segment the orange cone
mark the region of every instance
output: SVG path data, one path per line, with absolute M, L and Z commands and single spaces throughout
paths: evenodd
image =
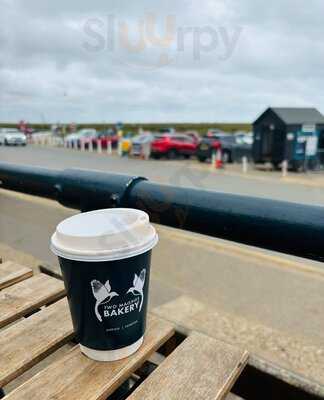
M 218 149 L 216 154 L 215 167 L 216 169 L 220 169 L 223 168 L 222 155 L 221 151 L 222 150 Z

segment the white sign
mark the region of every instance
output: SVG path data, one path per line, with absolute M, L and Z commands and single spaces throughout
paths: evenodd
M 312 124 L 304 124 L 302 127 L 302 131 L 305 133 L 314 133 L 316 130 L 316 125 Z
M 318 146 L 318 137 L 316 136 L 310 136 L 312 137 L 308 137 L 306 141 L 306 155 L 308 156 L 312 156 L 316 155 Z

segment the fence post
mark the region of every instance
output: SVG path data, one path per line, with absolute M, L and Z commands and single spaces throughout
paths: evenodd
M 88 145 L 88 148 L 89 152 L 93 152 L 93 143 L 91 138 Z
M 217 152 L 213 151 L 212 152 L 211 167 L 214 168 L 215 168 L 216 164 L 216 153 Z
M 242 169 L 244 174 L 248 172 L 248 160 L 246 156 L 243 156 L 242 159 Z
M 102 153 L 102 143 L 100 138 L 98 138 L 97 141 L 97 151 L 98 153 Z
M 107 145 L 107 151 L 108 155 L 111 155 L 112 153 L 112 145 L 111 140 L 108 140 Z
M 283 178 L 287 176 L 288 172 L 288 161 L 286 160 L 285 159 L 282 163 L 282 176 Z
M 118 156 L 120 156 L 121 158 L 122 154 L 122 143 L 123 139 L 121 138 L 119 138 L 118 143 L 118 148 L 117 153 L 118 151 Z

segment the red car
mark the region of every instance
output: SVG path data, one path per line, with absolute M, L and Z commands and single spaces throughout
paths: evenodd
M 176 134 L 172 135 L 168 134 L 164 134 L 162 135 L 156 135 L 154 139 L 151 144 L 151 154 L 153 158 L 159 158 L 165 156 L 170 159 L 174 159 L 180 156 L 184 156 L 185 158 L 189 158 L 196 153 L 198 143 L 190 136 L 182 134 Z

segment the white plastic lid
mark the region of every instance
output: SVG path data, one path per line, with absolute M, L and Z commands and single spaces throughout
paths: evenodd
M 156 244 L 158 240 L 158 236 L 155 229 L 150 223 L 148 214 L 142 211 L 134 209 L 118 208 L 113 209 L 107 209 L 78 214 L 67 219 L 58 224 L 56 230 L 51 239 L 51 250 L 57 255 L 64 258 L 79 261 L 89 261 L 94 262 L 107 261 L 132 257 L 152 249 Z

